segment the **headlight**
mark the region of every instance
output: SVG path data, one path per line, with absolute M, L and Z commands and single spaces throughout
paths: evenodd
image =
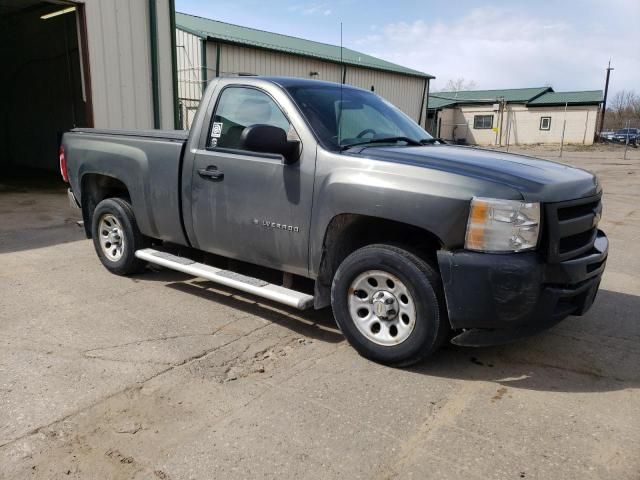
M 474 197 L 471 202 L 471 207 L 468 220 L 465 243 L 465 249 L 488 252 L 514 252 L 534 249 L 537 245 L 539 233 L 540 217 L 540 204 L 509 200 Z

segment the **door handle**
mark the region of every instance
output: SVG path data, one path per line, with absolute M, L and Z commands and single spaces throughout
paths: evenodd
M 217 166 L 210 166 L 205 169 L 199 169 L 198 174 L 202 177 L 214 181 L 220 181 L 224 179 L 224 173 L 218 171 Z

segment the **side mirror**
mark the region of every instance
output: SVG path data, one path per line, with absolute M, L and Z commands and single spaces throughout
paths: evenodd
M 290 164 L 294 163 L 298 160 L 300 143 L 297 141 L 288 141 L 287 134 L 282 128 L 264 124 L 256 124 L 245 127 L 240 137 L 240 144 L 242 148 L 250 151 L 283 155 L 285 164 Z

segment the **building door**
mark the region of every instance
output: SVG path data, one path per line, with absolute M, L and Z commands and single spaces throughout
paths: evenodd
M 57 152 L 61 134 L 70 128 L 91 125 L 91 107 L 86 56 L 86 46 L 83 22 L 83 5 L 67 2 L 51 2 L 27 0 L 0 0 L 0 105 L 0 162 L 6 170 L 38 170 L 44 172 L 58 172 Z

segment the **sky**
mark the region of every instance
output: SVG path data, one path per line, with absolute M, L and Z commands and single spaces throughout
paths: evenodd
M 343 23 L 343 45 L 362 52 L 436 76 L 431 90 L 443 89 L 449 80 L 463 78 L 474 83 L 476 89 L 489 89 L 551 86 L 557 91 L 588 90 L 604 89 L 605 70 L 609 59 L 614 69 L 611 74 L 610 94 L 625 89 L 640 92 L 640 0 L 477 1 L 456 0 L 440 1 L 358 1 L 354 0 L 306 2 L 271 0 L 235 0 L 231 2 L 208 0 L 175 0 L 177 11 L 241 25 L 337 45 L 340 41 L 340 23 Z

